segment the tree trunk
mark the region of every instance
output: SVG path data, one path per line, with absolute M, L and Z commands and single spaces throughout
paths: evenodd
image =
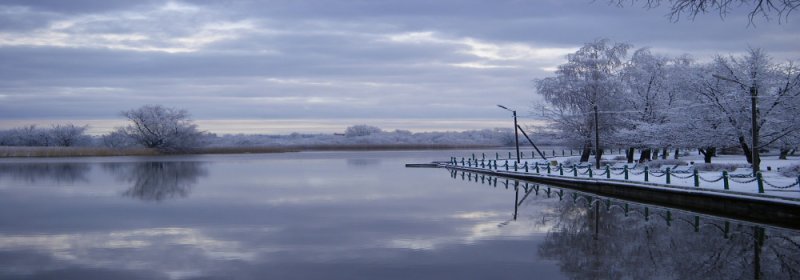
M 648 148 L 644 148 L 646 149 L 641 149 L 640 157 L 639 162 L 641 162 L 641 163 L 649 161 L 651 156 L 651 150 Z
M 596 163 L 599 163 L 601 158 L 602 158 L 602 155 L 604 151 L 603 149 L 597 149 L 596 153 L 595 154 Z
M 634 159 L 634 153 L 635 151 L 633 147 L 627 149 L 626 154 L 627 163 L 633 163 Z
M 678 159 L 679 157 L 679 148 L 675 148 L 675 150 L 674 159 Z
M 580 162 L 588 162 L 590 156 L 591 148 L 589 144 L 585 144 L 580 158 Z
M 781 148 L 780 151 L 779 159 L 784 160 L 786 160 L 788 155 L 791 151 L 791 149 L 785 148 Z
M 670 154 L 668 154 L 668 150 L 665 146 L 662 151 L 662 154 L 661 159 L 667 159 L 668 155 Z
M 704 162 L 707 163 L 711 163 L 712 157 L 716 156 L 716 147 L 705 147 L 707 148 L 702 148 L 698 149 L 699 153 L 701 153 L 704 157 Z
M 752 164 L 753 163 L 752 154 L 750 149 L 743 136 L 739 136 L 739 138 L 738 139 L 743 150 L 743 152 L 746 158 L 747 162 Z

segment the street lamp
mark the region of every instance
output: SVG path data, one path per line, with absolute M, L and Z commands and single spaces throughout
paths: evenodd
M 758 113 L 757 110 L 757 103 L 758 91 L 755 82 L 751 85 L 746 85 L 738 81 L 729 78 L 714 74 L 711 75 L 715 78 L 731 82 L 738 84 L 744 87 L 749 87 L 749 91 L 751 96 L 751 123 L 752 139 L 751 156 L 753 175 L 754 177 L 760 170 L 760 160 L 758 144 L 759 132 L 759 128 L 757 122 Z
M 512 112 L 514 120 L 515 137 L 516 155 L 516 160 L 518 164 L 520 161 L 519 143 L 518 138 L 518 130 L 517 119 L 517 115 L 515 110 L 512 110 L 502 105 L 497 104 L 498 107 Z

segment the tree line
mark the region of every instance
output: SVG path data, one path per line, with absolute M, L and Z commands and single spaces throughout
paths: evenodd
M 753 162 L 752 149 L 778 149 L 782 159 L 794 151 L 800 142 L 800 70 L 794 61 L 774 62 L 764 50 L 752 48 L 741 55 L 717 55 L 709 62 L 699 62 L 686 55 L 674 57 L 654 53 L 648 48 L 636 49 L 629 55 L 632 45 L 602 38 L 586 44 L 577 51 L 567 56 L 567 62 L 559 66 L 553 77 L 535 80 L 535 88 L 545 101 L 532 111 L 550 122 L 545 131 L 554 133 L 567 144 L 583 149 L 581 161 L 588 161 L 599 137 L 599 150 L 595 154 L 599 158 L 604 147 L 628 147 L 628 162 L 634 161 L 633 149 L 641 149 L 640 160 L 648 160 L 652 153 L 661 149 L 662 153 L 672 148 L 698 148 L 708 163 L 720 148 L 733 148 L 742 152 L 749 163 Z M 754 127 L 757 137 L 755 148 L 751 140 Z

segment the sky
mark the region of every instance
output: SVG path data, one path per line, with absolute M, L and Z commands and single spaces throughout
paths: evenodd
M 188 110 L 203 130 L 220 133 L 337 132 L 352 124 L 370 124 L 386 129 L 408 129 L 414 131 L 482 129 L 510 124 L 510 113 L 495 107 L 497 103 L 518 110 L 523 123 L 536 123 L 532 109 L 538 100 L 533 81 L 552 75 L 556 67 L 583 44 L 604 37 L 668 55 L 688 54 L 702 62 L 716 55 L 737 55 L 751 48 L 763 48 L 774 60 L 800 59 L 800 19 L 792 15 L 786 20 L 756 18 L 753 26 L 748 24 L 746 7 L 732 11 L 724 18 L 711 13 L 692 19 L 670 20 L 667 7 L 646 9 L 637 4 L 620 8 L 602 0 L 415 0 L 393 1 L 363 0 L 282 0 L 263 1 L 207 0 L 164 1 L 160 0 L 0 0 L 0 128 L 29 124 L 65 123 L 90 124 L 92 133 L 101 133 L 125 122 L 119 112 L 151 103 Z

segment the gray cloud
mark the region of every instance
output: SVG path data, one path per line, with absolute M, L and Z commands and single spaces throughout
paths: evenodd
M 507 118 L 492 105 L 501 103 L 524 110 L 536 99 L 531 80 L 547 76 L 550 69 L 564 61 L 564 55 L 600 36 L 675 55 L 689 53 L 698 58 L 743 51 L 748 47 L 762 47 L 777 59 L 797 58 L 798 23 L 761 22 L 755 27 L 748 27 L 743 13 L 732 13 L 724 22 L 712 15 L 685 22 L 670 23 L 665 9 L 620 8 L 592 1 L 341 1 L 147 1 L 69 1 L 16 1 L 0 3 L 0 12 L 10 16 L 0 19 L 0 119 L 49 118 L 118 118 L 118 112 L 139 105 L 156 103 L 187 108 L 199 119 L 305 118 L 309 119 L 332 118 L 362 119 L 381 118 Z

